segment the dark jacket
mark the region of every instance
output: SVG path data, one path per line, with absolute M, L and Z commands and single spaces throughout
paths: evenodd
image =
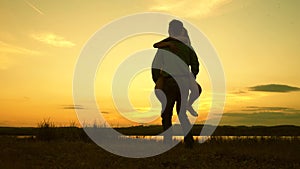
M 174 38 L 169 37 L 165 39 L 155 44 L 154 43 L 154 47 L 157 47 L 158 49 L 154 59 L 152 63 L 152 78 L 155 83 L 161 74 L 163 76 L 165 77 L 176 76 L 188 76 L 189 72 L 191 71 L 195 78 L 199 71 L 199 65 L 198 58 L 196 54 L 192 48 L 186 45 L 182 42 Z M 179 58 L 184 62 L 177 62 L 175 57 Z M 169 69 L 168 73 L 165 71 Z M 163 43 L 163 42 L 167 42 L 168 43 Z M 164 44 L 165 45 L 160 45 L 160 44 Z M 190 66 L 191 70 L 189 67 Z

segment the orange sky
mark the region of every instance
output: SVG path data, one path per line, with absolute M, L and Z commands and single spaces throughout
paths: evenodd
M 43 119 L 49 118 L 59 125 L 67 125 L 72 121 L 77 121 L 75 109 L 80 107 L 73 107 L 72 87 L 73 75 L 77 59 L 86 42 L 96 31 L 112 21 L 124 16 L 142 12 L 162 12 L 176 16 L 185 20 L 194 25 L 205 34 L 215 47 L 223 64 L 227 88 L 225 108 L 221 124 L 232 125 L 272 125 L 289 124 L 300 125 L 300 107 L 299 102 L 300 72 L 298 66 L 300 62 L 300 50 L 298 46 L 300 35 L 300 14 L 298 10 L 300 2 L 280 0 L 276 1 L 244 0 L 245 1 L 229 0 L 193 1 L 189 0 L 182 2 L 174 1 L 141 1 L 135 0 L 130 3 L 123 1 L 93 1 L 85 2 L 77 0 L 69 0 L 60 2 L 27 0 L 14 1 L 2 0 L 0 4 L 0 75 L 1 79 L 0 88 L 0 126 L 34 126 Z M 152 44 L 164 38 L 164 36 L 146 34 L 138 36 L 131 37 L 115 45 L 106 56 L 98 71 L 106 72 L 96 76 L 95 84 L 96 98 L 99 104 L 105 105 L 103 111 L 110 124 L 116 126 L 135 125 L 124 118 L 115 110 L 110 93 L 111 81 L 114 72 L 121 61 L 137 50 L 152 48 Z M 137 75 L 133 80 L 129 89 L 129 97 L 134 107 L 142 111 L 139 119 L 145 115 L 141 114 L 149 107 L 149 95 L 154 85 L 149 70 Z M 204 92 L 200 99 L 200 105 L 198 110 L 200 115 L 196 122 L 203 123 L 209 110 L 211 102 L 211 86 L 207 70 L 202 66 L 197 81 L 204 87 Z M 149 124 L 160 124 L 159 116 L 155 121 Z M 197 41 L 197 37 L 191 37 L 192 44 Z

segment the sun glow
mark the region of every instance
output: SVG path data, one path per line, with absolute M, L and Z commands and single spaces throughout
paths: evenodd
M 142 1 L 134 0 L 130 3 L 124 1 L 116 3 L 109 1 L 89 1 L 88 3 L 81 1 L 55 3 L 49 0 L 39 1 L 0 1 L 1 16 L 0 43 L 0 126 L 36 126 L 39 121 L 50 118 L 58 124 L 66 125 L 71 121 L 77 121 L 76 110 L 86 108 L 82 105 L 73 105 L 72 86 L 75 65 L 83 47 L 90 37 L 97 31 L 114 20 L 124 16 L 142 12 L 163 12 L 185 19 L 204 33 L 214 46 L 219 56 L 225 73 L 227 90 L 224 114 L 228 112 L 225 125 L 241 125 L 241 118 L 247 118 L 245 124 L 256 125 L 257 120 L 250 117 L 251 112 L 244 110 L 250 107 L 258 107 L 257 111 L 267 107 L 268 111 L 262 112 L 256 111 L 253 117 L 272 117 L 272 120 L 266 121 L 265 125 L 288 124 L 299 125 L 299 112 L 300 84 L 299 77 L 300 49 L 298 43 L 300 19 L 298 10 L 299 1 L 259 1 L 247 0 L 243 1 L 219 0 L 156 1 Z M 114 126 L 138 125 L 138 122 L 130 122 L 130 118 L 149 121 L 153 124 L 160 124 L 160 104 L 156 102 L 151 106 L 151 96 L 154 86 L 151 77 L 150 70 L 145 70 L 137 74 L 129 84 L 118 83 L 128 86 L 128 97 L 136 112 L 130 111 L 121 115 L 115 105 L 112 95 L 112 82 L 118 66 L 127 58 L 137 52 L 147 49 L 155 51 L 152 45 L 167 36 L 167 23 L 156 23 L 166 25 L 166 35 L 145 34 L 131 37 L 121 41 L 108 50 L 104 59 L 100 62 L 95 78 L 95 96 L 100 112 Z M 200 63 L 200 72 L 197 78 L 203 89 L 203 93 L 194 105 L 200 115 L 197 119 L 196 123 L 203 123 L 211 109 L 214 92 L 211 83 L 209 73 L 206 69 L 204 63 Z M 200 38 L 192 36 L 191 40 L 193 46 Z M 247 116 L 242 115 L 247 112 Z M 155 57 L 151 55 L 146 57 Z

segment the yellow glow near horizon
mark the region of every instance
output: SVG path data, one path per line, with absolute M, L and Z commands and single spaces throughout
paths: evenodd
M 221 124 L 234 125 L 249 125 L 262 124 L 266 125 L 285 124 L 299 125 L 300 77 L 299 70 L 300 56 L 300 48 L 298 47 L 300 22 L 298 8 L 300 1 L 269 1 L 247 0 L 243 1 L 227 0 L 202 1 L 190 0 L 184 2 L 170 1 L 144 1 L 134 0 L 130 3 L 123 1 L 93 1 L 85 2 L 76 0 L 57 3 L 47 0 L 36 2 L 30 0 L 22 1 L 13 1 L 5 0 L 0 2 L 0 21 L 1 25 L 0 32 L 0 126 L 35 126 L 40 121 L 46 118 L 50 118 L 58 124 L 67 124 L 71 121 L 77 121 L 72 95 L 72 82 L 75 65 L 81 50 L 87 40 L 98 30 L 105 25 L 118 18 L 140 12 L 163 12 L 175 15 L 186 20 L 196 26 L 205 34 L 215 47 L 219 55 L 225 71 L 227 91 L 225 113 L 238 115 L 234 117 L 225 116 Z M 119 65 L 123 60 L 137 51 L 148 49 L 153 49 L 152 45 L 166 36 L 147 34 L 146 35 L 134 36 L 118 43 L 110 50 L 100 66 L 95 81 L 95 96 L 106 118 L 115 126 L 137 125 L 118 114 L 111 97 L 111 88 L 113 75 Z M 154 87 L 149 70 L 137 75 L 130 85 L 129 90 L 129 96 L 133 105 L 143 113 L 149 109 L 149 94 Z M 202 86 L 204 90 L 200 98 L 198 111 L 200 115 L 196 123 L 203 123 L 210 109 L 213 91 L 208 73 L 202 62 L 197 80 Z M 267 89 L 260 91 L 249 91 L 249 87 L 269 84 L 280 84 L 282 89 L 288 89 L 270 93 Z M 244 116 L 243 113 L 249 113 L 248 107 L 258 107 L 254 113 L 259 114 L 261 118 L 266 117 L 264 113 L 268 112 L 268 120 L 257 123 L 256 116 Z M 198 37 L 191 37 L 192 44 L 198 41 Z M 160 119 L 156 119 L 152 124 L 160 124 Z

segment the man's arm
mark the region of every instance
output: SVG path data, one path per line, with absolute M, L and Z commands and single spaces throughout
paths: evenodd
M 190 62 L 191 66 L 191 70 L 195 78 L 196 78 L 196 77 L 199 72 L 199 65 L 198 58 L 195 52 L 192 50 L 191 55 Z
M 163 52 L 162 50 L 164 49 L 158 49 L 155 55 L 154 60 L 153 60 L 151 69 L 152 73 L 152 78 L 155 83 L 158 79 L 160 75 L 160 72 L 163 66 Z

